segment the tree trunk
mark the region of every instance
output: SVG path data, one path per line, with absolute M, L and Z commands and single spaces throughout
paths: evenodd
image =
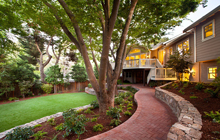
M 43 56 L 41 54 L 40 59 L 40 64 L 39 62 L 40 67 L 40 71 L 41 81 L 42 83 L 46 83 L 45 80 L 44 68 L 43 61 Z
M 57 85 L 54 85 L 54 93 L 57 93 Z

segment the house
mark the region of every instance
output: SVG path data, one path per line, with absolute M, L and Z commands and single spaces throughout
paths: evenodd
M 183 30 L 183 33 L 176 37 L 165 42 L 152 46 L 152 48 L 149 52 L 145 52 L 140 49 L 136 48 L 130 51 L 125 61 L 123 66 L 122 77 L 123 81 L 128 81 L 132 83 L 143 83 L 144 85 L 151 80 L 167 80 L 169 81 L 176 80 L 176 73 L 170 68 L 165 68 L 165 63 L 169 60 L 169 56 L 173 54 L 176 51 L 186 50 L 190 50 L 191 54 L 190 60 L 195 64 L 190 67 L 190 72 L 188 75 L 187 73 L 183 74 L 184 80 L 188 80 L 198 82 L 211 82 L 215 77 L 220 75 L 220 72 L 217 72 L 217 70 L 220 66 L 216 60 L 220 55 L 220 5 L 213 10 Z

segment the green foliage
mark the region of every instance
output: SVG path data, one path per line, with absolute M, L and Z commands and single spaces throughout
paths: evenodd
M 199 97 L 195 96 L 190 96 L 190 99 L 197 99 Z
M 82 112 L 83 110 L 84 109 L 80 109 L 76 111 L 77 113 L 78 114 Z
M 97 120 L 97 118 L 93 118 L 92 117 L 91 122 L 96 122 Z
M 99 108 L 99 104 L 97 100 L 95 100 L 91 102 L 90 104 L 95 110 L 95 108 Z
M 119 78 L 117 81 L 118 86 L 119 85 L 123 84 L 122 83 L 122 82 Z
M 203 113 L 205 113 L 205 117 L 211 117 L 213 120 L 213 122 L 216 122 L 220 124 L 220 112 L 219 111 L 215 111 L 215 113 L 212 111 L 209 112 L 211 113 L 205 112 Z
M 166 67 L 172 68 L 174 71 L 178 73 L 177 76 L 178 80 L 181 80 L 182 78 L 181 76 L 180 78 L 180 74 L 182 76 L 183 73 L 189 73 L 188 69 L 191 64 L 192 66 L 192 63 L 189 58 L 190 58 L 190 52 L 188 51 L 184 51 L 184 50 L 180 52 L 179 51 L 175 51 L 173 55 L 170 55 L 169 59 L 166 63 Z
M 128 98 L 129 101 L 132 101 L 133 100 L 133 96 L 131 94 Z
M 61 123 L 55 127 L 55 130 L 58 131 L 62 131 L 64 129 L 64 125 L 65 124 Z
M 119 105 L 119 104 L 123 103 L 124 99 L 121 97 L 117 97 L 114 99 L 114 103 Z
M 112 119 L 110 123 L 110 126 L 117 126 L 122 123 L 121 122 L 119 119 Z
M 99 78 L 99 74 L 98 70 L 96 66 L 94 66 L 94 72 L 96 79 L 100 79 Z M 99 80 L 97 80 L 97 81 L 98 81 Z
M 126 106 L 129 107 L 133 107 L 133 105 L 134 104 L 130 103 Z
M 92 112 L 90 108 L 88 108 L 88 109 L 84 111 L 84 113 L 89 114 L 93 113 Z
M 54 65 L 56 66 L 51 66 L 48 71 L 46 75 L 45 81 L 50 84 L 54 85 L 63 84 L 64 82 L 63 78 L 63 74 L 61 72 L 61 67 L 60 69 L 58 65 Z
M 19 82 L 19 87 L 20 91 L 24 98 L 25 96 L 25 95 L 29 93 L 30 92 L 31 92 L 29 88 L 31 88 L 33 86 L 33 82 L 29 81 L 21 81 L 23 82 Z
M 107 115 L 113 118 L 118 119 L 121 117 L 120 114 L 120 109 L 116 107 L 109 107 L 109 110 L 107 110 L 106 115 Z
M 204 88 L 204 84 L 200 82 L 199 82 L 195 85 L 195 89 L 200 90 L 202 90 Z
M 184 88 L 181 88 L 178 92 L 182 94 L 185 94 L 185 92 L 183 92 Z
M 213 86 L 216 88 L 214 92 L 215 92 L 215 95 L 212 97 L 217 97 L 220 91 L 220 76 L 219 76 L 215 78 L 211 84 Z M 219 64 L 220 62 L 220 56 L 219 58 Z
M 218 96 L 218 90 L 216 89 L 215 91 L 209 88 L 208 88 L 203 91 L 206 93 L 208 93 L 212 96 L 210 97 L 217 98 Z
M 33 128 L 43 127 L 42 126 L 41 124 L 40 124 L 35 125 Z
M 125 89 L 130 91 L 130 92 L 134 94 L 138 91 L 136 89 L 131 86 L 127 86 Z
M 15 97 L 11 97 L 7 100 L 11 101 L 15 100 L 19 100 L 19 98 Z
M 126 93 L 124 92 L 120 92 L 119 95 L 119 97 L 123 98 L 123 99 L 127 97 L 128 93 L 127 95 L 127 91 Z
M 53 118 L 51 118 L 47 120 L 47 123 L 48 121 L 51 126 L 55 126 L 56 124 L 56 120 Z
M 157 86 L 156 82 L 152 81 L 150 81 L 149 85 L 150 87 L 154 87 Z
M 92 88 L 92 86 L 90 82 L 88 85 L 89 88 Z
M 128 107 L 127 110 L 132 110 L 132 107 Z
M 162 89 L 170 89 L 170 85 L 165 85 L 167 86 L 162 87 Z
M 13 129 L 13 131 L 12 131 L 7 134 L 6 135 L 5 140 L 20 140 L 27 139 L 34 134 L 33 129 L 32 131 L 32 127 L 28 127 L 24 128 L 16 127 L 18 128 Z
M 86 71 L 84 67 L 79 65 L 80 64 L 75 64 L 77 65 L 72 66 L 72 78 L 77 82 L 85 82 L 87 79 L 87 75 Z
M 38 132 L 32 135 L 35 139 L 35 140 L 39 140 L 45 137 L 45 134 L 46 136 L 48 132 L 38 131 Z
M 183 87 L 184 88 L 188 87 L 188 82 L 184 82 Z
M 86 131 L 85 128 L 85 123 L 89 121 L 89 120 L 85 115 L 81 114 L 82 115 L 77 115 L 77 113 L 74 109 L 70 109 L 70 110 L 63 112 L 64 123 L 64 127 L 65 131 L 64 137 L 69 136 L 70 133 L 73 132 L 78 135 L 78 137 Z
M 124 115 L 131 116 L 133 114 L 131 112 L 127 111 L 126 112 L 125 110 Z
M 98 124 L 98 123 L 94 126 L 93 127 L 93 131 L 95 132 L 102 131 L 104 127 L 103 126 L 102 124 Z
M 53 86 L 49 84 L 43 84 L 41 87 L 44 92 L 48 94 L 52 92 L 52 90 Z

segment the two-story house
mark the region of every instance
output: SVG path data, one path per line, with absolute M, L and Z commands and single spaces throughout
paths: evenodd
M 191 54 L 190 60 L 195 64 L 190 67 L 190 73 L 183 75 L 184 79 L 182 80 L 187 80 L 199 82 L 211 82 L 215 77 L 220 75 L 220 72 L 217 72 L 217 70 L 220 66 L 216 60 L 220 55 L 220 5 L 213 10 L 201 18 L 185 29 L 182 34 L 174 38 L 162 43 L 152 46 L 152 49 L 148 52 L 142 52 L 140 49 L 136 48 L 130 51 L 124 63 L 122 74 L 123 81 L 128 81 L 132 83 L 143 83 L 144 85 L 151 80 L 170 80 L 168 81 L 176 80 L 176 74 L 172 69 L 168 68 L 164 68 L 165 64 L 168 60 L 170 55 L 171 55 L 176 51 L 186 50 L 190 50 Z

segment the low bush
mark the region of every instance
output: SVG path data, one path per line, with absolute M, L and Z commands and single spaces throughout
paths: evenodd
M 133 114 L 131 112 L 127 111 L 126 112 L 125 110 L 124 115 L 131 116 Z
M 51 126 L 55 126 L 56 124 L 56 122 L 54 118 L 51 118 L 47 120 L 47 123 L 48 121 Z
M 162 89 L 170 89 L 170 85 L 165 85 L 167 86 L 162 87 Z
M 133 100 L 133 96 L 131 94 L 128 98 L 129 101 L 132 101 Z
M 97 118 L 93 118 L 92 117 L 91 122 L 96 122 L 97 120 Z
M 19 98 L 15 97 L 11 97 L 7 100 L 11 101 L 15 100 L 19 100 Z
M 188 82 L 184 82 L 183 87 L 184 88 L 188 87 Z
M 127 110 L 132 110 L 132 107 L 128 107 Z
M 76 111 L 77 113 L 78 114 L 82 112 L 83 110 L 84 109 L 80 109 Z
M 126 106 L 129 107 L 133 107 L 133 105 L 134 104 L 130 103 Z
M 65 124 L 61 123 L 55 127 L 55 130 L 58 131 L 62 131 L 64 129 L 64 125 Z
M 121 122 L 119 119 L 112 119 L 110 123 L 110 126 L 117 126 L 122 123 Z
M 102 131 L 104 127 L 103 126 L 102 124 L 95 124 L 97 125 L 93 126 L 93 131 L 95 132 Z
M 109 107 L 109 110 L 107 110 L 106 115 L 107 115 L 113 118 L 118 119 L 122 116 L 120 116 L 120 110 L 121 112 L 120 108 L 114 107 Z
M 99 104 L 97 100 L 95 100 L 91 102 L 90 104 L 95 110 L 95 108 L 99 108 Z
M 204 84 L 200 82 L 195 85 L 195 89 L 200 90 L 202 90 L 204 88 Z
M 123 98 L 123 100 L 126 96 L 126 93 L 122 92 L 120 94 L 119 92 L 119 97 Z
M 205 117 L 210 117 L 214 120 L 212 121 L 220 124 L 220 112 L 219 111 L 215 111 L 215 113 L 212 111 L 209 112 L 211 113 L 205 112 L 203 113 L 205 113 Z
M 120 85 L 122 84 L 122 81 L 121 80 L 117 80 L 117 84 Z
M 32 135 L 35 139 L 35 140 L 39 140 L 45 137 L 45 135 L 49 132 L 38 131 L 38 132 Z
M 42 127 L 42 125 L 40 124 L 38 124 L 33 127 L 33 128 Z
M 44 92 L 48 94 L 52 92 L 52 90 L 53 86 L 49 84 L 43 84 L 41 87 Z
M 24 140 L 28 139 L 30 139 L 28 138 L 34 134 L 34 133 L 32 129 L 32 127 L 20 128 L 22 127 L 18 127 L 12 130 L 12 131 L 7 134 L 6 135 L 5 139 L 3 140 L 21 140 L 26 139 Z
M 84 113 L 89 114 L 93 113 L 92 112 L 90 108 L 89 108 L 85 111 L 84 112 Z
M 124 99 L 121 97 L 117 97 L 114 99 L 114 103 L 119 105 L 120 104 L 124 102 Z
M 88 85 L 89 88 L 92 88 L 92 86 L 90 82 Z

